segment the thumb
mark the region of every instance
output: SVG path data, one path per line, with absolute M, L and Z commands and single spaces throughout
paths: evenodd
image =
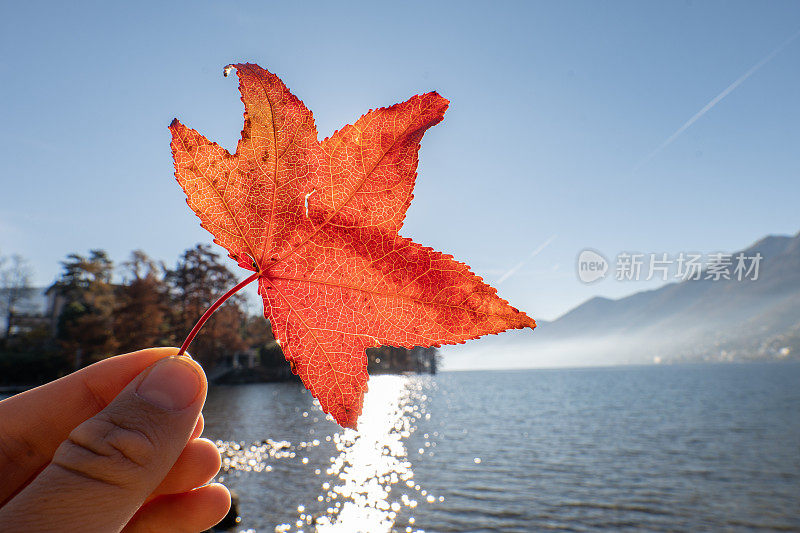
M 107 532 L 120 531 L 167 474 L 189 440 L 205 399 L 207 385 L 202 369 L 193 360 L 183 357 L 167 357 L 155 363 L 132 380 L 107 407 L 75 428 L 56 451 L 51 462 L 36 479 L 0 510 L 0 524 L 8 523 L 13 531 L 66 531 Z

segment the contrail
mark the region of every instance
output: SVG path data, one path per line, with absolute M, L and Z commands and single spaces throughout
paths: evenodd
M 555 239 L 557 235 L 555 234 L 550 237 L 543 243 L 532 251 L 527 257 L 518 263 L 502 275 L 495 283 L 500 284 L 506 280 L 514 274 L 528 261 L 533 258 L 541 252 L 545 248 Z
M 661 151 L 672 143 L 679 136 L 711 109 L 768 62 L 772 59 L 796 39 L 800 36 L 800 29 L 785 41 L 757 63 L 710 101 L 655 149 L 645 157 L 633 168 L 634 173 Z

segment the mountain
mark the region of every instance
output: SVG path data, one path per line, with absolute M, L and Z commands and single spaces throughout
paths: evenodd
M 506 334 L 491 339 L 476 348 L 481 354 L 462 349 L 467 357 L 502 357 L 510 350 L 525 352 L 527 366 L 568 366 L 584 364 L 608 364 L 716 360 L 734 360 L 800 358 L 800 233 L 793 236 L 767 236 L 740 252 L 746 257 L 761 256 L 757 279 L 705 279 L 707 271 L 699 279 L 667 284 L 657 289 L 644 291 L 616 300 L 598 297 L 589 300 L 549 323 L 541 323 L 534 335 Z

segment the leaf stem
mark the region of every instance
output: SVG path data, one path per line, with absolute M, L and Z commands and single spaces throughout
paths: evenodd
M 239 283 L 224 294 L 213 304 L 209 308 L 201 317 L 197 322 L 181 346 L 177 355 L 180 356 L 184 354 L 196 335 L 211 315 L 234 294 L 244 287 L 257 279 L 261 274 L 261 272 L 254 272 L 253 274 Z

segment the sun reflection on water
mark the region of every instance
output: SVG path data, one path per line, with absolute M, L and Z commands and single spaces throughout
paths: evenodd
M 277 533 L 315 531 L 319 533 L 390 532 L 397 526 L 407 532 L 422 532 L 416 528 L 413 511 L 418 505 L 444 500 L 429 493 L 414 481 L 413 465 L 409 459 L 406 442 L 417 428 L 416 423 L 420 418 L 430 418 L 425 412 L 425 383 L 419 378 L 404 376 L 380 375 L 371 378 L 369 390 L 365 396 L 363 412 L 358 423 L 358 431 L 346 429 L 323 438 L 335 447 L 335 454 L 313 471 L 323 479 L 317 497 L 298 506 L 296 522 L 280 524 L 273 529 Z M 241 442 L 216 441 L 224 460 L 219 480 L 224 482 L 225 476 L 239 476 L 243 472 L 267 473 L 272 471 L 272 464 L 280 460 L 298 460 L 305 465 L 310 461 L 304 452 L 323 444 L 319 439 L 294 444 L 266 439 L 249 445 Z M 434 454 L 430 447 L 435 445 L 425 434 L 425 449 L 420 448 L 419 453 Z
M 416 402 L 412 400 L 409 379 L 399 376 L 379 376 L 374 378 L 365 399 L 364 410 L 359 420 L 359 431 L 347 430 L 335 437 L 339 455 L 331 459 L 332 464 L 327 473 L 339 480 L 336 484 L 324 483 L 318 499 L 333 504 L 326 509 L 326 514 L 316 519 L 316 531 L 323 533 L 332 532 L 358 532 L 389 531 L 393 527 L 399 511 L 404 507 L 412 509 L 418 505 L 416 497 L 411 497 L 400 488 L 421 490 L 413 480 L 414 475 L 404 442 L 416 428 L 411 421 L 415 418 Z M 413 517 L 408 521 L 413 524 Z

